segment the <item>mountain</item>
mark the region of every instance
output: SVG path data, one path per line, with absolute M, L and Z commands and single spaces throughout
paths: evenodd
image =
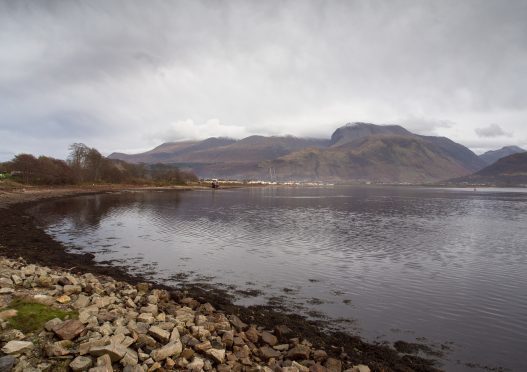
M 343 180 L 390 183 L 418 183 L 431 182 L 449 178 L 452 174 L 465 175 L 480 169 L 483 165 L 482 161 L 470 150 L 446 138 L 440 137 L 420 136 L 412 133 L 398 125 L 380 126 L 366 123 L 353 123 L 337 129 L 331 138 L 331 144 L 328 148 L 312 149 L 304 149 L 266 163 L 262 165 L 272 169 L 277 178 L 288 178 L 306 180 L 325 180 L 337 182 Z
M 188 167 L 201 177 L 213 177 L 247 179 L 300 180 L 312 180 L 342 182 L 350 181 L 369 182 L 391 182 L 410 183 L 431 182 L 470 174 L 484 167 L 485 163 L 467 148 L 444 137 L 421 136 L 412 133 L 399 125 L 378 125 L 366 123 L 354 123 L 338 128 L 329 139 L 307 139 L 309 138 L 252 136 L 240 140 L 212 138 L 202 141 L 167 143 L 145 153 L 133 155 L 114 153 L 109 157 L 126 161 L 151 163 L 156 162 L 173 163 Z
M 471 175 L 451 180 L 449 183 L 459 184 L 462 183 L 466 184 L 483 185 L 512 186 L 523 186 L 527 185 L 527 152 L 523 152 L 507 156 Z
M 488 165 L 492 164 L 498 160 L 513 154 L 525 152 L 525 150 L 517 146 L 507 146 L 500 149 L 488 151 L 478 156 Z

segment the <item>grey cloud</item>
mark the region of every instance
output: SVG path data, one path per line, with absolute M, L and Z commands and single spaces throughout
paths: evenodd
M 21 1 L 0 1 L 0 130 L 9 131 L 12 140 L 7 151 L 18 152 L 25 149 L 64 157 L 67 146 L 61 151 L 58 144 L 77 141 L 89 142 L 107 153 L 120 148 L 145 148 L 166 140 L 191 136 L 203 138 L 213 135 L 285 134 L 328 137 L 336 127 L 350 121 L 397 122 L 423 134 L 448 134 L 461 143 L 471 141 L 476 128 L 484 127 L 489 121 L 485 116 L 507 115 L 493 120 L 502 123 L 503 131 L 527 135 L 524 125 L 527 109 L 523 91 L 527 83 L 527 3 L 521 0 L 502 2 L 488 0 L 396 1 L 202 1 Z
M 490 137 L 488 138 L 505 136 L 508 137 L 512 137 L 512 133 L 506 132 L 497 124 L 491 124 L 487 126 L 475 129 L 476 134 L 480 137 Z

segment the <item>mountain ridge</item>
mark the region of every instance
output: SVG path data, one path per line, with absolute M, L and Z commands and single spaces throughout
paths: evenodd
M 500 159 L 488 166 L 471 175 L 450 180 L 449 183 L 454 184 L 488 185 L 491 186 L 523 186 L 527 185 L 527 152 L 513 154 Z
M 517 146 L 506 146 L 496 150 L 491 150 L 484 153 L 478 156 L 488 165 L 491 165 L 500 159 L 517 153 L 521 153 L 527 151 Z
M 116 153 L 110 155 L 111 158 L 134 162 L 160 162 L 185 164 L 201 177 L 235 178 L 242 179 L 304 180 L 379 182 L 397 182 L 401 183 L 430 182 L 471 174 L 485 166 L 484 162 L 469 149 L 445 137 L 423 136 L 412 133 L 400 125 L 381 125 L 359 122 L 347 124 L 336 129 L 329 139 L 296 137 L 290 136 L 251 136 L 239 140 L 211 138 L 201 141 L 189 141 L 163 144 L 145 153 L 132 155 Z

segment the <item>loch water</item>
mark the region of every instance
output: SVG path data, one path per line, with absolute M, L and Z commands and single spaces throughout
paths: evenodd
M 329 327 L 358 333 L 367 340 L 421 342 L 446 352 L 441 362 L 446 370 L 481 370 L 485 367 L 527 372 L 527 189 L 451 189 L 404 187 L 336 187 L 254 188 L 185 191 L 121 192 L 71 198 L 40 203 L 31 210 L 48 233 L 74 250 L 93 253 L 100 264 L 125 264 L 132 271 L 173 286 L 186 282 L 212 284 L 233 293 L 238 304 L 275 304 L 315 319 L 325 319 Z

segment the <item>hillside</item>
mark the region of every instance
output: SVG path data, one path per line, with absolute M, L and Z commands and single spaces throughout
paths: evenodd
M 430 182 L 466 175 L 481 169 L 485 164 L 477 155 L 463 146 L 443 137 L 419 136 L 398 125 L 377 125 L 365 123 L 354 123 L 338 128 L 329 139 L 311 139 L 291 137 L 275 137 L 253 136 L 239 140 L 210 138 L 204 141 L 171 143 L 164 144 L 146 153 L 131 155 L 114 153 L 109 157 L 128 161 L 151 163 L 156 162 L 173 163 L 188 166 L 201 177 L 213 177 L 247 179 L 300 180 L 314 180 L 340 182 L 357 181 L 413 183 Z
M 488 165 L 495 163 L 497 160 L 514 154 L 527 151 L 517 146 L 507 146 L 500 149 L 488 151 L 478 156 Z
M 523 152 L 507 156 L 471 175 L 451 180 L 450 183 L 459 184 L 488 185 L 505 186 L 523 186 L 527 185 L 527 152 Z

